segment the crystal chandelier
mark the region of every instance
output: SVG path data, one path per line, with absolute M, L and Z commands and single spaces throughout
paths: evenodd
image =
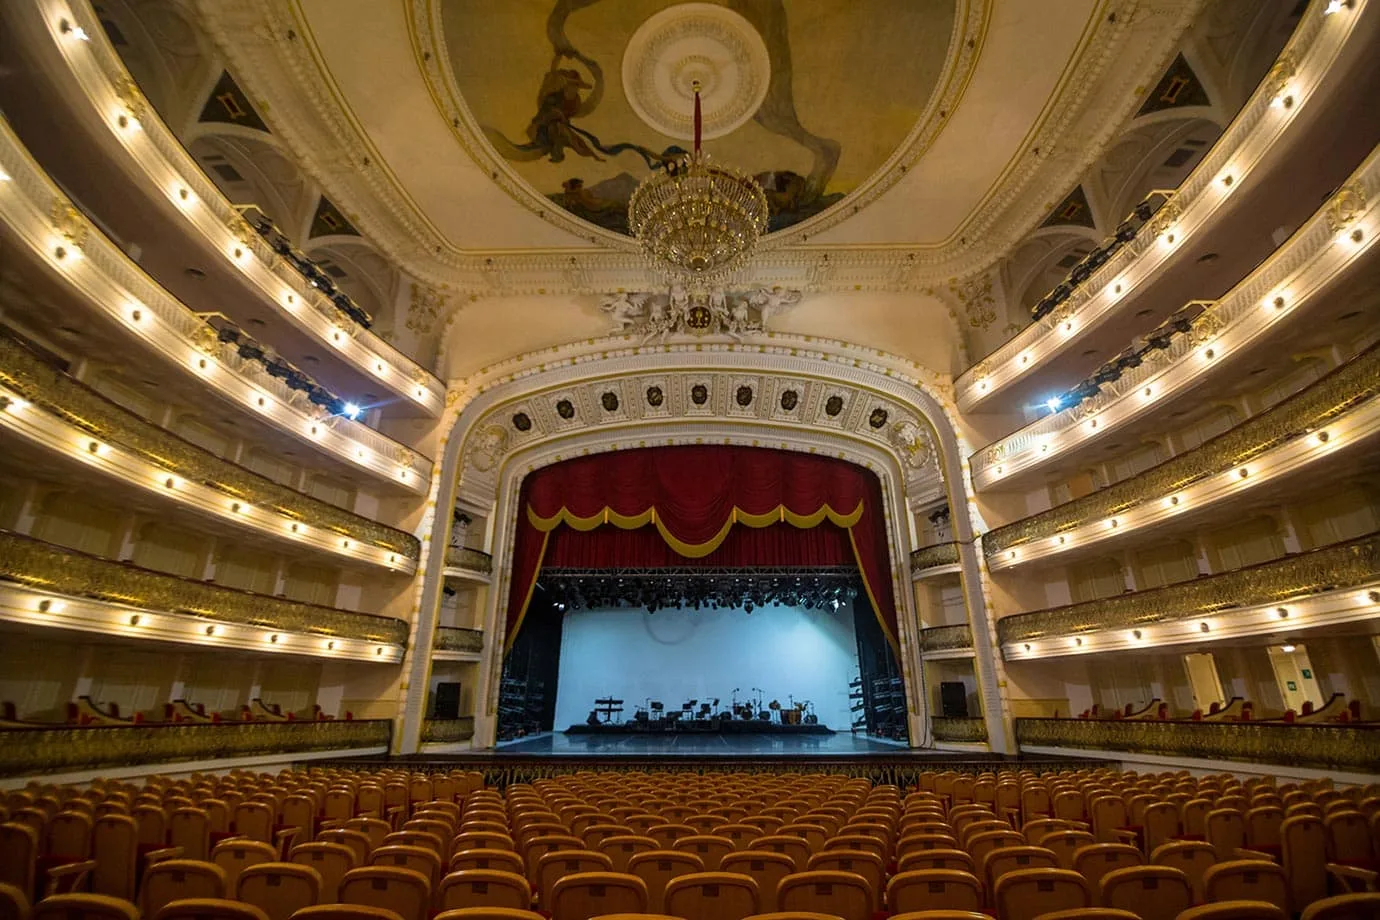
M 717 165 L 701 149 L 700 84 L 694 82 L 694 152 L 649 175 L 634 191 L 629 202 L 629 226 L 647 258 L 664 274 L 681 281 L 708 282 L 743 266 L 768 224 L 768 207 L 765 194 L 755 179 L 733 168 Z

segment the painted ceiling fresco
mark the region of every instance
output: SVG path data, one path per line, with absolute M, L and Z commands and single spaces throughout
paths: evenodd
M 773 231 L 802 221 L 834 205 L 881 167 L 914 128 L 938 82 L 948 51 L 957 0 L 728 0 L 712 4 L 681 4 L 655 0 L 439 0 L 448 56 L 460 93 L 492 147 L 524 180 L 568 212 L 614 232 L 627 233 L 627 201 L 638 182 L 691 147 L 686 135 L 674 136 L 647 110 L 658 108 L 690 116 L 689 77 L 705 78 L 707 126 L 716 107 L 739 114 L 719 137 L 708 131 L 704 147 L 715 159 L 756 176 L 768 193 Z M 691 7 L 701 8 L 698 24 L 682 22 Z

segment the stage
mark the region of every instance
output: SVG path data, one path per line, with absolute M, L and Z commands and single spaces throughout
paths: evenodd
M 631 733 L 618 731 L 614 730 L 583 733 L 553 733 L 501 743 L 495 747 L 495 754 L 540 757 L 561 757 L 622 756 L 682 758 L 720 757 L 781 757 L 897 754 L 909 752 L 907 745 L 858 735 L 824 731 L 809 733 L 643 732 Z
M 832 735 L 833 731 L 823 724 L 787 724 L 755 719 L 691 719 L 687 720 L 672 720 L 584 723 L 571 725 L 563 734 L 570 735 L 626 736 L 663 735 L 761 735 L 785 737 Z

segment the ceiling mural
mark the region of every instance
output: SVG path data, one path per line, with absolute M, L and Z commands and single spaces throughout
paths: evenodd
M 725 0 L 721 3 L 675 3 L 659 0 L 439 0 L 447 55 L 459 90 L 490 145 L 525 180 L 562 209 L 606 229 L 627 234 L 627 202 L 635 186 L 653 170 L 663 169 L 692 146 L 693 85 L 702 87 L 705 148 L 716 159 L 755 175 L 766 190 L 771 209 L 770 230 L 779 230 L 818 214 L 843 198 L 879 169 L 905 140 L 923 114 L 944 68 L 958 0 Z

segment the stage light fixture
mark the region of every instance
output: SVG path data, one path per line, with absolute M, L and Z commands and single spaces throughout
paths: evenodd
M 357 420 L 363 410 L 360 406 L 352 402 L 346 402 L 341 413 L 351 420 Z

